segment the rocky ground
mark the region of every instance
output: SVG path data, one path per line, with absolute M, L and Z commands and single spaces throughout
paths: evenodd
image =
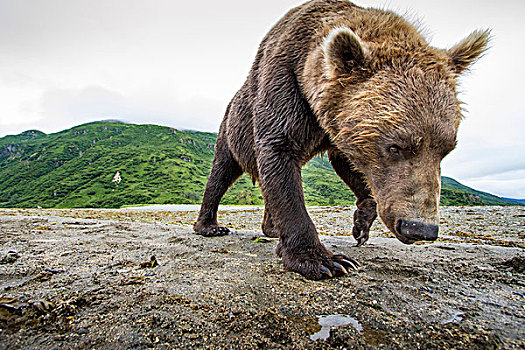
M 525 348 L 525 207 L 442 208 L 441 237 L 436 243 L 406 246 L 394 239 L 382 224 L 375 223 L 368 245 L 356 248 L 350 233 L 353 208 L 331 208 L 310 208 L 311 215 L 322 235 L 322 241 L 331 249 L 358 259 L 363 266 L 345 277 L 315 282 L 284 270 L 274 251 L 277 241 L 264 238 L 260 231 L 262 208 L 234 209 L 220 212 L 219 220 L 234 230 L 230 236 L 206 238 L 192 234 L 190 223 L 196 218 L 196 211 L 118 210 L 0 210 L 0 349 L 33 348 L 45 349 L 76 348 L 143 348 L 314 349 L 422 348 L 465 349 Z

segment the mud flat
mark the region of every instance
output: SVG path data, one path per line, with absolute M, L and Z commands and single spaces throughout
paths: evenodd
M 396 348 L 519 349 L 525 348 L 525 208 L 519 207 L 442 208 L 441 239 L 431 244 L 406 246 L 394 239 L 380 223 L 375 224 L 368 244 L 357 249 L 350 234 L 353 207 L 310 208 L 310 212 L 321 233 L 323 242 L 334 251 L 344 253 L 359 260 L 363 266 L 345 277 L 315 282 L 284 270 L 274 251 L 277 241 L 261 235 L 262 208 L 252 208 L 220 211 L 219 220 L 234 229 L 230 236 L 206 238 L 192 234 L 190 223 L 196 218 L 196 211 L 108 210 L 0 210 L 0 349 L 25 348 L 53 349 L 68 348 L 148 348 L 309 349 Z M 340 326 L 330 328 L 330 319 Z

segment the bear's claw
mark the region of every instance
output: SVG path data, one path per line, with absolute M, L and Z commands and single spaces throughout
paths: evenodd
M 210 226 L 195 232 L 198 234 L 207 237 L 213 237 L 229 235 L 230 231 L 228 228 L 220 226 Z
M 332 278 L 333 276 L 332 272 L 326 267 L 322 265 L 320 267 L 321 274 L 324 275 L 328 276 L 328 278 Z
M 288 250 L 283 248 L 281 244 L 279 244 L 277 250 L 278 255 L 283 259 L 284 267 L 289 270 L 297 272 L 309 279 L 313 280 L 317 280 L 343 276 L 349 274 L 349 268 L 357 270 L 360 265 L 357 261 L 344 255 L 339 254 L 335 255 L 329 252 L 323 247 L 317 252 L 312 252 L 305 254 L 296 254 L 292 253 Z
M 357 242 L 355 246 L 358 247 L 362 245 L 366 242 L 368 241 L 369 236 L 369 232 L 367 229 L 359 234 L 355 229 L 353 233 L 355 240 L 356 238 Z
M 359 262 L 358 262 L 354 259 L 346 257 L 346 258 L 341 259 L 341 264 L 347 268 L 349 268 L 349 267 L 357 271 L 360 265 Z
M 343 276 L 348 274 L 348 268 L 351 268 L 357 271 L 360 264 L 356 260 L 351 258 L 344 255 L 338 254 L 339 255 L 334 255 L 330 258 L 326 259 L 319 267 L 321 274 L 321 279 L 328 278 Z M 304 275 L 301 271 L 300 273 Z
M 329 258 L 322 263 L 319 267 L 321 274 L 320 279 L 323 279 L 336 277 L 343 276 L 348 274 L 348 269 L 346 268 L 351 268 L 357 271 L 360 264 L 355 260 L 351 258 L 347 257 L 343 255 L 335 255 L 331 258 Z M 311 277 L 303 272 L 297 271 L 302 274 L 306 277 L 312 279 L 317 279 Z
M 335 268 L 337 276 L 338 275 L 344 275 L 348 274 L 348 271 L 340 264 L 336 262 L 334 262 L 332 263 Z

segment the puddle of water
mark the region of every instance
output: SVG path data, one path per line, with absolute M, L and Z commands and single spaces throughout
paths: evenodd
M 321 329 L 317 332 L 311 335 L 310 338 L 312 340 L 316 340 L 321 339 L 326 340 L 330 335 L 330 327 L 337 327 L 346 325 L 351 324 L 357 331 L 362 332 L 363 328 L 360 324 L 357 319 L 347 315 L 336 314 L 334 315 L 318 316 L 318 322 Z

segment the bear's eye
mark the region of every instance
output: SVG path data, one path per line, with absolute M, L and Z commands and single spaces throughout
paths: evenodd
M 399 156 L 401 151 L 400 147 L 396 145 L 391 145 L 393 146 L 389 146 L 388 151 L 391 155 Z

